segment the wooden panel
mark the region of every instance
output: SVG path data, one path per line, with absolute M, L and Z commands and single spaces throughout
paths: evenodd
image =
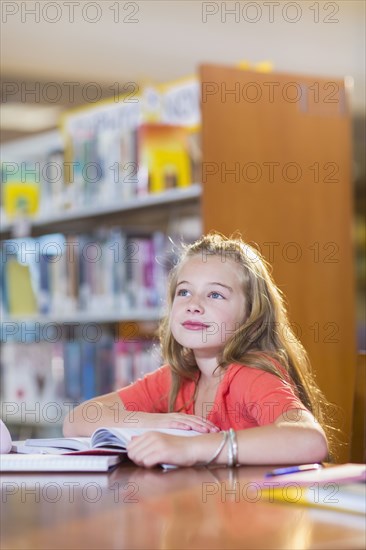
M 309 353 L 319 384 L 331 402 L 342 408 L 337 421 L 349 444 L 356 355 L 354 296 L 354 259 L 351 236 L 352 223 L 350 123 L 343 81 L 281 74 L 262 74 L 224 67 L 203 66 L 201 70 L 203 127 L 203 193 L 202 206 L 205 231 L 213 229 L 229 234 L 238 229 L 247 242 L 257 243 L 264 256 L 272 263 L 275 280 L 288 299 L 291 322 Z M 348 447 L 341 452 L 340 459 L 349 459 Z

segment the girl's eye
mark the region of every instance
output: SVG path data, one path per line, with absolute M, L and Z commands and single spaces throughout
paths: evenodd
M 178 296 L 188 296 L 189 291 L 186 289 L 179 289 L 176 294 Z
M 217 292 L 214 291 L 210 293 L 210 297 L 214 298 L 215 299 L 224 299 L 224 296 L 221 294 Z

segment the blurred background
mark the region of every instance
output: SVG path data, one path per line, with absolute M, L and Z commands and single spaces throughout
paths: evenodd
M 331 2 L 224 2 L 176 1 L 108 2 L 42 2 L 2 2 L 1 72 L 2 76 L 1 98 L 0 137 L 2 143 L 56 127 L 64 110 L 86 104 L 91 105 L 99 99 L 154 83 L 162 83 L 196 74 L 201 63 L 234 64 L 243 63 L 251 68 L 263 64 L 279 72 L 317 76 L 345 78 L 352 117 L 353 169 L 355 228 L 361 248 L 365 245 L 365 227 L 363 223 L 365 204 L 365 4 L 362 0 Z M 359 253 L 358 288 L 365 287 L 361 279 L 366 267 Z M 365 310 L 362 298 L 358 302 L 358 319 L 364 318 Z M 358 335 L 360 347 L 365 348 L 365 338 L 361 330 Z
M 151 84 L 160 84 L 197 74 L 200 64 L 230 65 L 257 70 L 299 75 L 307 75 L 344 80 L 350 106 L 352 135 L 352 176 L 353 220 L 352 225 L 357 286 L 357 347 L 359 351 L 365 349 L 365 221 L 365 4 L 363 0 L 278 2 L 202 2 L 194 0 L 180 1 L 104 1 L 54 2 L 43 0 L 39 2 L 1 1 L 1 114 L 0 119 L 1 143 L 7 147 L 21 138 L 32 137 L 57 128 L 63 112 L 84 105 L 90 107 L 98 101 L 130 90 L 139 90 Z
M 165 82 L 195 73 L 200 63 L 235 64 L 244 60 L 253 65 L 269 60 L 275 71 L 347 78 L 354 118 L 361 119 L 365 111 L 365 7 L 363 1 L 317 2 L 224 2 L 176 1 L 108 2 L 42 2 L 2 2 L 2 115 L 1 119 L 2 140 L 7 140 L 25 131 L 34 131 L 30 126 L 26 127 L 26 113 L 37 107 L 55 107 L 56 114 L 63 108 L 84 102 L 80 85 L 97 82 L 106 96 L 114 94 L 118 82 L 122 87 L 129 81 L 141 86 L 151 81 L 156 83 Z M 62 97 L 49 93 L 31 94 L 38 87 L 51 82 L 75 84 L 61 87 Z M 50 126 L 52 118 L 49 110 L 46 123 Z M 40 120 L 41 109 L 36 111 Z M 74 93 L 67 93 L 70 87 Z

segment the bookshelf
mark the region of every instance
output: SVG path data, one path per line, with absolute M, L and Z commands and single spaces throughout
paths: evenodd
M 183 233 L 176 227 L 182 224 L 191 236 L 200 232 L 200 223 L 205 232 L 213 229 L 229 234 L 238 230 L 247 242 L 255 243 L 273 267 L 274 279 L 288 299 L 290 318 L 297 333 L 308 352 L 320 386 L 334 406 L 336 423 L 346 444 L 340 451 L 339 460 L 348 461 L 356 361 L 355 293 L 352 230 L 352 204 L 350 119 L 343 80 L 273 73 L 265 74 L 206 64 L 201 67 L 199 77 L 184 89 L 184 83 L 158 92 L 161 120 L 181 124 L 189 118 L 189 125 L 201 125 L 202 155 L 199 174 L 191 180 L 203 183 L 151 195 L 144 193 L 137 197 L 125 196 L 122 201 L 99 200 L 97 206 L 78 199 L 60 213 L 43 210 L 38 220 L 30 221 L 29 232 L 35 238 L 49 231 L 80 232 L 105 223 L 139 231 L 159 231 L 174 236 Z M 158 310 L 143 311 L 135 307 L 126 315 L 95 312 L 91 316 L 82 312 L 44 317 L 33 316 L 33 321 L 58 323 L 94 321 L 109 324 L 118 321 L 144 320 L 153 323 Z M 12 237 L 11 225 L 5 223 L 0 229 L 2 239 Z M 99 105 L 95 112 L 94 128 L 107 106 Z M 121 110 L 118 120 L 136 120 L 136 111 L 125 118 Z M 157 114 L 147 107 L 147 119 L 156 121 Z M 179 92 L 182 88 L 190 101 L 179 101 Z M 192 105 L 190 114 L 178 108 L 182 105 Z M 109 133 L 101 145 L 105 149 L 111 137 Z M 99 142 L 94 135 L 91 149 Z
M 36 288 L 34 306 L 38 311 L 3 312 L 1 335 L 6 353 L 3 362 L 4 402 L 6 421 L 19 436 L 44 435 L 47 430 L 54 434 L 61 428 L 61 419 L 70 405 L 122 386 L 160 365 L 161 359 L 156 346 L 156 329 L 163 312 L 166 266 L 174 257 L 173 244 L 166 241 L 167 234 L 176 242 L 201 234 L 200 213 L 201 184 L 192 182 L 193 173 L 189 168 L 190 158 L 184 149 L 186 132 L 184 125 L 177 126 L 178 120 L 171 120 L 171 124 L 142 121 L 141 104 L 127 104 L 122 97 L 118 104 L 102 102 L 93 109 L 70 112 L 63 121 L 62 133 L 54 132 L 4 145 L 2 153 L 6 173 L 13 173 L 15 165 L 22 169 L 16 174 L 24 179 L 29 175 L 32 184 L 34 174 L 40 190 L 38 215 L 33 217 L 21 215 L 13 221 L 1 216 L 0 233 L 6 263 L 12 252 L 31 258 L 31 250 L 40 250 L 34 266 L 29 260 L 30 279 Z M 97 165 L 102 175 L 97 187 L 79 174 L 90 165 Z M 94 264 L 81 254 L 89 243 L 96 245 L 104 260 Z M 162 156 L 159 146 L 162 132 L 165 143 L 173 134 L 174 147 Z M 120 176 L 127 164 L 137 170 L 130 182 Z M 44 249 L 49 250 L 49 241 L 56 245 L 55 264 L 50 266 L 51 254 L 42 254 Z M 57 421 L 46 417 L 51 402 L 57 404 Z M 176 179 L 172 187 L 164 185 L 164 162 L 169 164 L 169 183 Z M 120 139 L 115 123 L 116 118 L 123 128 L 120 146 L 117 150 L 113 142 Z M 66 166 L 69 160 L 75 168 L 73 181 L 67 179 Z M 75 244 L 76 263 L 68 258 L 68 244 Z M 144 158 L 136 158 L 139 150 L 138 138 L 144 146 Z M 74 280 L 78 281 L 77 291 L 70 301 L 70 292 Z M 115 285 L 127 287 L 127 291 L 115 294 Z M 98 286 L 107 287 L 107 292 L 98 295 Z M 9 282 L 4 293 L 8 299 L 11 281 L 7 275 Z M 145 168 L 149 168 L 138 174 L 137 166 Z M 31 360 L 38 355 L 38 367 Z M 150 169 L 156 178 L 150 182 Z M 59 287 L 53 293 L 55 278 Z M 176 161 L 179 168 L 171 175 Z M 40 299 L 45 290 L 48 300 Z M 149 291 L 149 280 L 155 281 Z M 197 119 L 190 117 L 191 125 Z M 126 157 L 120 157 L 122 148 Z M 197 83 L 193 87 L 197 96 Z M 148 101 L 143 108 L 148 111 Z
M 134 215 L 140 211 L 149 209 L 150 213 L 154 210 L 159 211 L 162 206 L 172 208 L 175 206 L 193 202 L 200 198 L 201 194 L 201 187 L 199 183 L 195 183 L 183 189 L 171 189 L 155 195 L 147 195 L 143 197 L 129 199 L 118 205 L 114 204 L 74 209 L 68 212 L 57 213 L 50 215 L 42 215 L 30 221 L 30 230 L 32 235 L 38 232 L 52 231 L 53 232 L 65 229 L 75 222 L 83 221 L 88 222 L 91 218 L 104 221 L 102 218 L 118 216 L 123 214 L 125 218 L 130 214 Z M 9 223 L 0 224 L 0 234 L 2 239 L 10 237 L 13 224 Z M 167 215 L 165 208 L 161 213 Z
M 67 231 L 74 230 L 78 226 L 89 223 L 93 220 L 97 220 L 103 223 L 104 219 L 108 218 L 110 222 L 118 219 L 121 225 L 131 225 L 135 216 L 142 215 L 149 225 L 156 223 L 156 214 L 162 220 L 172 217 L 170 211 L 176 207 L 180 209 L 186 208 L 186 214 L 197 214 L 197 203 L 201 195 L 201 184 L 193 183 L 188 187 L 181 189 L 171 189 L 155 195 L 148 195 L 123 201 L 121 204 L 114 204 L 72 209 L 73 210 L 47 215 L 43 215 L 29 221 L 29 229 L 30 235 L 38 235 L 47 232 Z M 13 227 L 12 222 L 0 223 L 0 239 L 10 238 Z
M 45 315 L 14 317 L 3 317 L 3 326 L 7 323 L 26 324 L 37 324 L 41 325 L 54 324 L 84 324 L 89 322 L 98 323 L 113 323 L 133 321 L 139 321 L 143 322 L 158 321 L 161 317 L 162 309 L 158 308 L 136 309 L 130 311 L 118 313 L 114 312 L 76 312 L 70 315 L 61 315 L 57 316 Z

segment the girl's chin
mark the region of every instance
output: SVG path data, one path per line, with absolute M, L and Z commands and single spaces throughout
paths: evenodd
M 199 345 L 195 343 L 181 340 L 179 344 L 184 348 L 191 351 L 195 357 L 205 357 L 209 358 L 218 357 L 222 351 L 222 345 Z

